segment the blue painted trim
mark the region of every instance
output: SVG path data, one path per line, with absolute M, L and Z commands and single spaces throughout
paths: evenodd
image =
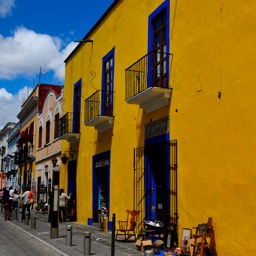
M 145 146 L 148 146 L 156 143 L 169 141 L 170 140 L 170 136 L 169 133 L 167 133 L 162 135 L 161 135 L 147 139 L 145 141 Z
M 73 115 L 72 132 L 75 133 L 76 131 L 76 127 L 77 129 L 76 125 L 79 123 L 80 126 L 80 121 L 76 120 L 77 114 L 76 105 L 77 101 L 76 103 L 77 96 L 76 98 L 77 94 L 77 89 L 78 91 L 80 86 L 80 93 L 81 91 L 82 79 L 79 79 L 74 85 L 73 107 Z M 80 114 L 81 112 L 81 101 L 80 103 Z
M 149 15 L 148 22 L 148 53 L 152 51 L 153 49 L 153 22 L 154 18 L 158 15 L 164 10 L 166 11 L 166 52 L 169 53 L 170 49 L 170 33 L 169 35 L 170 29 L 170 0 L 166 0 L 153 12 Z M 148 82 L 147 87 L 152 87 L 153 79 L 152 75 L 153 77 L 152 71 L 151 74 L 148 74 Z M 152 70 L 152 62 L 149 58 L 148 65 L 148 70 Z M 169 84 L 169 69 L 167 69 L 166 78 L 168 79 L 167 82 L 167 87 Z M 167 62 L 166 63 L 167 67 L 169 67 L 170 58 L 167 58 Z
M 148 157 L 145 151 L 144 162 L 145 160 L 145 174 L 144 191 L 146 192 L 145 203 L 145 216 L 147 220 L 153 220 L 156 216 L 156 212 L 152 217 L 151 207 L 150 209 L 151 204 L 151 200 L 156 200 L 155 195 L 156 197 L 155 193 L 151 193 L 147 192 L 152 189 L 151 184 L 151 172 L 152 172 Z M 161 135 L 151 138 L 145 140 L 145 147 L 151 145 L 158 143 L 165 142 L 169 142 L 170 140 L 170 135 L 171 134 L 168 133 Z M 170 166 L 170 147 L 166 147 L 166 166 Z M 170 188 L 170 171 L 167 172 L 166 180 L 167 178 L 167 183 L 166 185 L 169 190 Z M 169 214 L 170 210 L 170 196 L 168 196 L 167 201 L 167 211 Z M 153 189 L 154 189 L 155 192 L 155 186 Z M 153 184 L 153 186 L 155 185 L 157 184 Z M 152 198 L 153 195 L 153 199 Z
M 68 189 L 67 194 L 69 195 L 70 193 L 74 194 L 75 198 L 77 193 L 76 190 L 76 184 L 77 168 L 77 163 L 75 159 L 73 160 L 68 161 Z
M 104 99 L 103 95 L 105 87 L 104 73 L 105 71 L 104 67 L 105 62 L 111 58 L 113 59 L 112 74 L 113 74 L 111 87 L 111 91 L 114 91 L 114 74 L 115 58 L 115 48 L 113 48 L 110 52 L 103 57 L 102 62 L 102 88 L 101 97 L 102 101 L 101 106 L 101 115 L 103 115 L 104 109 L 103 110 L 104 104 Z M 112 97 L 112 105 L 113 107 L 113 102 L 114 100 Z M 113 109 L 112 110 L 113 112 Z
M 92 226 L 93 220 L 93 218 L 88 218 L 87 223 L 89 226 Z
M 92 163 L 92 169 L 93 173 L 92 178 L 92 185 L 93 189 L 92 200 L 92 216 L 97 210 L 98 212 L 98 184 L 96 174 L 96 167 L 95 169 L 96 161 L 97 161 L 103 158 L 105 158 L 109 159 L 108 174 L 108 208 L 108 215 L 110 211 L 110 163 L 111 165 L 110 158 L 110 151 L 106 151 L 106 152 L 101 153 L 93 156 Z

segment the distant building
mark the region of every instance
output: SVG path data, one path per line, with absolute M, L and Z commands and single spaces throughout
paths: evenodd
M 51 178 L 49 175 L 52 171 L 51 159 L 54 155 L 59 153 L 59 147 L 55 148 L 54 132 L 53 131 L 56 124 L 54 126 L 54 122 L 56 111 L 56 100 L 61 94 L 62 86 L 49 84 L 38 84 L 28 97 L 26 101 L 22 104 L 21 109 L 17 116 L 20 121 L 20 136 L 17 144 L 19 151 L 17 158 L 17 163 L 19 167 L 19 185 L 23 191 L 28 187 L 33 190 L 35 199 L 39 200 L 40 196 L 38 192 L 39 188 L 42 184 L 47 185 Z M 46 201 L 46 191 L 44 191 L 43 200 Z
M 18 123 L 9 131 L 8 138 L 7 143 L 8 141 L 8 147 L 7 154 L 5 158 L 6 166 L 8 170 L 7 175 L 7 185 L 8 187 L 13 186 L 11 187 L 18 189 L 16 190 L 20 190 L 20 188 L 18 185 L 18 181 L 19 177 L 18 172 L 18 166 L 16 163 L 16 159 L 18 152 L 17 142 L 19 138 L 20 132 L 20 123 Z
M 0 134 L 0 182 L 1 180 L 0 188 L 7 187 L 5 186 L 15 185 L 15 181 L 13 181 L 13 176 L 11 175 L 15 174 L 11 172 L 12 170 L 12 166 L 14 169 L 14 155 L 15 149 L 12 148 L 8 143 L 9 136 L 9 132 L 15 127 L 16 123 L 10 122 L 9 122 L 1 129 Z

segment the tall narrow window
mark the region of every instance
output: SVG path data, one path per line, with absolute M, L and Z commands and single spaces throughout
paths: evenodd
M 156 87 L 168 87 L 169 65 L 169 61 L 170 56 L 169 51 L 169 46 L 170 14 L 170 1 L 165 1 L 150 15 L 149 20 L 149 42 L 148 40 L 149 46 L 150 55 L 149 66 L 149 77 L 150 85 Z
M 54 135 L 54 139 L 58 138 L 59 136 L 59 127 L 60 123 L 59 114 L 58 112 L 55 116 L 55 120 Z
M 72 132 L 75 133 L 80 133 L 80 125 L 81 107 L 81 80 L 79 80 L 74 86 L 74 97 L 73 114 L 73 119 Z
M 46 143 L 47 145 L 50 141 L 50 120 L 46 122 Z
M 114 80 L 114 49 L 108 53 L 103 59 L 103 75 L 102 94 L 102 101 L 101 114 L 105 116 L 113 116 L 113 90 L 114 84 L 113 86 Z
M 41 148 L 42 146 L 42 126 L 40 126 L 39 129 L 39 134 L 38 147 Z
M 154 78 L 155 86 L 161 87 L 165 87 L 166 85 L 166 68 L 167 70 L 166 63 L 166 14 L 164 10 L 162 13 L 157 16 L 153 22 L 153 52 L 154 50 L 153 59 L 153 63 L 154 72 L 153 74 Z

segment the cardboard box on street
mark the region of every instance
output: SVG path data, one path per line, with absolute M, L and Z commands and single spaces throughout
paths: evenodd
M 153 245 L 151 240 L 137 240 L 136 243 L 137 250 L 143 252 L 146 250 L 151 249 L 152 245 Z

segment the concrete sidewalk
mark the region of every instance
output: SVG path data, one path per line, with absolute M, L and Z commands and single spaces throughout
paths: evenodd
M 80 224 L 76 222 L 69 222 L 59 223 L 59 237 L 55 239 L 50 239 L 50 230 L 51 226 L 48 220 L 48 214 L 44 214 L 31 210 L 31 218 L 36 217 L 36 228 L 31 228 L 31 220 L 29 220 L 29 225 L 24 224 L 19 222 L 19 215 L 17 220 L 13 216 L 11 222 L 16 225 L 38 238 L 60 250 L 69 255 L 84 255 L 84 237 L 85 231 L 89 231 L 91 234 L 91 255 L 98 256 L 111 256 L 111 242 L 112 232 L 105 233 L 99 230 L 97 227 Z M 145 254 L 136 250 L 135 242 L 128 243 L 120 242 L 115 241 L 115 256 L 140 256 Z M 67 225 L 72 225 L 72 246 L 66 246 L 66 233 Z

